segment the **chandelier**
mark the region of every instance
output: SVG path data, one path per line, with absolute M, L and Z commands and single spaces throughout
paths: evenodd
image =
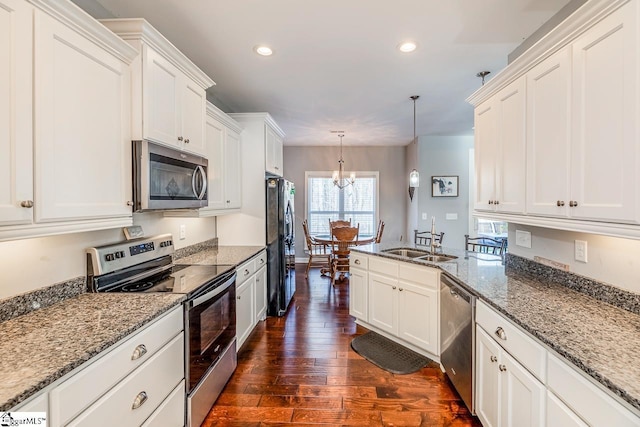
M 336 171 L 334 171 L 332 176 L 334 185 L 341 189 L 354 184 L 356 178 L 354 172 L 351 172 L 349 178 L 345 178 L 344 175 L 343 165 L 344 163 L 342 152 L 342 139 L 344 136 L 344 134 L 339 134 L 340 140 L 340 150 L 339 169 Z

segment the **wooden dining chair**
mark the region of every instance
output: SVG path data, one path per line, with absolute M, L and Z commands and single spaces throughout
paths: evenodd
M 418 230 L 414 230 L 414 244 L 424 246 L 430 246 L 432 237 L 435 237 L 435 243 L 442 245 L 443 238 L 445 233 L 444 232 L 436 233 L 432 236 L 431 231 L 425 231 L 419 232 Z
M 376 234 L 370 238 L 362 240 L 359 240 L 358 244 L 362 245 L 374 243 L 380 243 L 385 224 L 384 221 L 379 221 L 377 229 Z
M 507 239 L 495 239 L 487 237 L 481 237 L 483 236 L 472 238 L 468 236 L 470 235 L 465 235 L 465 251 L 494 254 L 497 255 L 502 255 L 506 252 L 507 244 Z
M 351 225 L 351 219 L 347 220 L 337 220 L 331 221 L 333 220 L 329 219 L 329 228 L 330 232 L 333 228 L 338 227 L 350 227 Z
M 340 279 L 344 278 L 344 275 L 349 273 L 349 261 L 350 247 L 358 244 L 358 240 L 359 227 L 338 227 L 332 229 L 331 271 L 331 284 L 335 286 L 336 274 L 340 274 Z
M 307 220 L 305 219 L 302 223 L 303 229 L 308 250 L 308 261 L 305 275 L 308 279 L 308 274 L 311 267 L 321 267 L 321 275 L 324 269 L 325 272 L 330 271 L 330 256 L 331 252 L 330 249 L 326 243 L 319 243 L 310 235 Z

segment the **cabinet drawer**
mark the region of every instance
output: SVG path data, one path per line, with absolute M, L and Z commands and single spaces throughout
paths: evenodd
M 185 381 L 183 380 L 171 393 L 160 406 L 149 418 L 141 427 L 180 427 L 185 425 Z
M 606 426 L 627 427 L 640 425 L 640 417 L 632 413 L 594 384 L 582 374 L 553 354 L 548 355 L 548 381 L 547 386 L 563 401 L 593 427 Z
M 398 262 L 385 259 L 385 258 L 374 256 L 368 260 L 369 271 L 376 272 L 389 276 L 394 277 L 398 277 Z
M 184 341 L 183 334 L 180 334 L 139 368 L 125 379 L 119 383 L 93 405 L 70 423 L 69 426 L 89 426 L 93 427 L 110 426 L 140 426 L 161 404 L 176 386 L 184 377 Z M 146 398 L 135 407 L 136 400 L 145 392 Z
M 368 267 L 368 257 L 365 255 L 353 252 L 351 252 L 349 256 L 350 258 L 350 267 L 356 268 L 360 268 L 366 270 Z
M 237 274 L 236 285 L 238 286 L 244 282 L 255 273 L 256 269 L 256 265 L 255 258 L 253 258 L 248 261 L 244 263 L 237 268 Z
M 183 330 L 183 307 L 178 307 L 168 314 L 148 327 L 129 338 L 123 343 L 94 362 L 51 391 L 51 416 L 61 424 L 65 424 L 114 386 L 119 381 L 150 358 L 167 342 Z
M 405 280 L 413 282 L 417 284 L 424 285 L 432 289 L 439 289 L 439 278 L 440 272 L 436 269 L 428 267 L 423 267 L 412 264 L 404 263 L 399 263 L 398 272 L 399 278 Z
M 514 357 L 539 380 L 544 383 L 546 376 L 546 351 L 543 346 L 537 343 L 523 332 L 515 325 L 496 312 L 481 301 L 478 301 L 476 312 L 476 322 L 501 346 Z M 498 337 L 502 334 L 502 338 Z
M 261 267 L 266 266 L 267 257 L 266 255 L 266 251 L 262 251 L 255 257 L 254 258 L 254 265 L 255 271 L 258 271 Z

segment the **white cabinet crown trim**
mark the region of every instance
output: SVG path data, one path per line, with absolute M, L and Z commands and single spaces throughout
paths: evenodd
M 206 109 L 207 115 L 217 120 L 226 126 L 238 133 L 242 132 L 243 128 L 237 121 L 232 118 L 226 113 L 221 110 L 210 102 L 208 100 Z
M 79 7 L 70 1 L 29 0 L 29 2 L 80 34 L 84 37 L 99 45 L 113 56 L 130 65 L 138 54 L 137 50 L 131 46 L 100 23 Z
M 247 120 L 256 119 L 261 119 L 271 127 L 281 138 L 285 138 L 285 133 L 275 121 L 269 113 L 263 112 L 257 113 L 231 113 L 228 115 L 235 119 L 249 119 Z
M 572 14 L 525 52 L 497 74 L 478 90 L 468 97 L 466 101 L 476 107 L 494 95 L 505 86 L 514 80 L 523 75 L 530 69 L 570 43 L 575 38 L 614 11 L 632 0 L 590 0 Z
M 134 40 L 140 40 L 154 49 L 171 62 L 171 64 L 187 75 L 205 90 L 214 85 L 216 83 L 201 70 L 185 55 L 148 22 L 142 18 L 131 18 L 127 19 L 108 19 L 100 20 L 100 22 L 108 26 L 111 30 L 125 41 Z

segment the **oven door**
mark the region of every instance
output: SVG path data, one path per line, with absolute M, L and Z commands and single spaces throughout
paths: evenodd
M 235 311 L 236 277 L 235 272 L 220 285 L 186 302 L 185 316 L 187 365 L 186 374 L 188 381 L 188 393 L 192 391 L 206 374 L 215 364 L 223 352 L 236 337 L 236 315 Z

